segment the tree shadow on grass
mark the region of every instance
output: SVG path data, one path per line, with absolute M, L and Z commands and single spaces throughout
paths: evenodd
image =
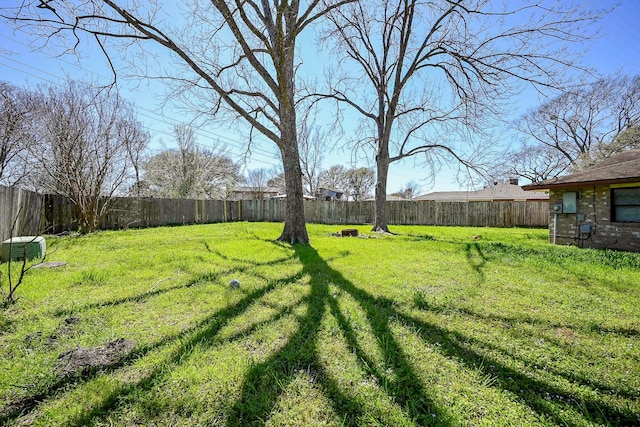
M 344 425 L 358 425 L 366 420 L 385 425 L 383 413 L 366 413 L 361 403 L 343 390 L 327 371 L 320 360 L 318 339 L 323 317 L 329 312 L 336 320 L 347 344 L 356 357 L 362 370 L 375 378 L 389 397 L 401 407 L 405 415 L 418 425 L 448 425 L 453 422 L 446 412 L 435 404 L 390 328 L 390 321 L 395 319 L 417 331 L 420 338 L 426 345 L 439 348 L 442 354 L 484 377 L 497 379 L 489 382 L 484 386 L 508 392 L 519 402 L 559 425 L 576 426 L 582 424 L 566 412 L 573 412 L 583 419 L 607 425 L 631 425 L 637 422 L 637 415 L 628 410 L 615 407 L 596 397 L 575 396 L 570 391 L 571 387 L 560 386 L 568 380 L 579 386 L 587 386 L 572 375 L 549 374 L 559 378 L 558 382 L 511 367 L 478 348 L 491 350 L 491 344 L 432 323 L 427 323 L 397 310 L 391 299 L 374 296 L 356 286 L 331 267 L 312 247 L 296 247 L 295 251 L 303 266 L 303 274 L 310 275 L 312 290 L 307 302 L 309 311 L 300 320 L 300 328 L 287 344 L 263 362 L 253 366 L 245 376 L 241 396 L 235 403 L 227 420 L 228 425 L 261 425 L 272 413 L 282 393 L 294 380 L 296 372 L 301 370 L 310 371 Z M 330 284 L 352 297 L 362 309 L 383 354 L 384 362 L 378 363 L 371 359 L 358 338 L 349 316 L 343 312 L 329 293 Z M 467 245 L 467 257 L 481 276 L 487 258 L 477 245 Z M 515 362 L 518 356 L 508 354 Z M 386 374 L 390 367 L 394 375 Z
M 520 398 L 528 406 L 539 414 L 544 414 L 558 425 L 572 426 L 583 425 L 574 422 L 566 413 L 567 408 L 582 413 L 584 418 L 598 424 L 609 425 L 635 425 L 638 421 L 637 414 L 632 413 L 630 409 L 624 410 L 616 408 L 597 398 L 577 397 L 563 387 L 538 378 L 531 374 L 508 366 L 478 349 L 490 349 L 491 345 L 475 338 L 466 336 L 456 331 L 446 329 L 438 325 L 425 322 L 410 315 L 398 314 L 399 319 L 419 331 L 420 336 L 425 343 L 438 343 L 444 355 L 460 361 L 470 369 L 477 369 L 484 375 L 498 379 L 492 386 L 512 393 Z M 565 379 L 576 380 L 570 376 L 554 374 Z
M 388 418 L 376 405 L 367 408 L 359 397 L 341 385 L 322 362 L 320 342 L 325 315 L 333 316 L 344 341 L 356 360 L 360 371 L 375 379 L 381 391 L 393 401 L 407 419 L 418 425 L 452 425 L 453 416 L 434 402 L 433 391 L 427 389 L 392 330 L 392 321 L 411 327 L 426 346 L 437 347 L 443 355 L 480 374 L 496 378 L 495 382 L 485 385 L 517 396 L 515 400 L 548 418 L 552 423 L 572 426 L 579 425 L 564 414 L 569 410 L 582 411 L 584 419 L 605 424 L 632 424 L 637 421 L 634 414 L 610 406 L 596 398 L 579 400 L 563 387 L 507 365 L 483 352 L 490 344 L 434 323 L 429 323 L 399 310 L 391 299 L 374 296 L 353 284 L 337 271 L 310 246 L 294 246 L 293 253 L 301 265 L 301 270 L 289 276 L 268 282 L 266 286 L 248 294 L 238 302 L 210 315 L 191 328 L 176 335 L 166 337 L 159 342 L 136 350 L 117 364 L 94 374 L 110 373 L 163 346 L 181 343 L 163 362 L 134 382 L 125 384 L 102 397 L 102 401 L 81 417 L 67 423 L 76 426 L 92 424 L 118 408 L 137 394 L 148 392 L 164 380 L 166 373 L 185 363 L 196 346 L 207 347 L 217 342 L 217 336 L 223 328 L 277 288 L 295 284 L 308 277 L 310 292 L 292 306 L 307 309 L 302 315 L 297 315 L 298 328 L 285 343 L 263 361 L 253 363 L 245 374 L 239 396 L 229 407 L 226 425 L 261 425 L 272 416 L 284 392 L 301 371 L 309 373 L 343 425 L 359 425 L 366 422 L 385 425 Z M 350 313 L 344 313 L 329 289 L 334 288 L 348 296 L 359 306 L 380 350 L 382 361 L 373 360 L 358 335 Z M 288 307 L 224 340 L 233 341 L 251 334 L 259 325 L 277 321 L 287 314 Z M 52 396 L 61 389 L 68 389 L 82 382 L 85 378 L 56 385 L 43 394 L 42 399 Z M 37 406 L 25 407 L 0 418 L 0 423 L 15 420 Z
M 266 286 L 251 293 L 235 304 L 216 312 L 202 321 L 195 327 L 177 336 L 163 339 L 163 345 L 175 342 L 183 342 L 178 349 L 167 358 L 162 365 L 158 366 L 140 380 L 130 384 L 106 397 L 101 404 L 95 407 L 88 413 L 69 425 L 78 427 L 88 425 L 118 407 L 120 403 L 126 401 L 128 396 L 151 390 L 157 382 L 161 380 L 168 370 L 176 368 L 185 362 L 196 346 L 207 347 L 212 345 L 217 334 L 226 324 L 246 311 L 249 307 L 272 291 L 279 287 L 294 283 L 301 279 L 302 275 L 298 273 L 285 279 L 272 281 Z M 282 314 L 278 312 L 277 317 Z
M 118 369 L 128 365 L 158 349 L 176 342 L 185 342 L 182 346 L 170 356 L 166 362 L 170 366 L 175 366 L 181 363 L 196 345 L 212 338 L 227 322 L 243 313 L 251 305 L 278 287 L 298 281 L 302 276 L 298 273 L 284 280 L 275 280 L 268 282 L 266 286 L 252 291 L 239 301 L 202 319 L 194 326 L 173 335 L 167 336 L 157 342 L 137 347 L 130 353 L 120 358 L 117 362 L 99 369 L 90 370 L 78 375 L 68 375 L 59 379 L 48 386 L 43 390 L 10 403 L 4 407 L 0 413 L 0 425 L 26 416 L 36 409 L 40 404 L 61 391 L 73 388 L 100 375 L 112 373 Z M 159 366 L 157 370 L 152 370 L 148 375 L 132 384 L 128 384 L 121 389 L 105 397 L 102 402 L 75 422 L 68 422 L 69 426 L 75 425 L 80 426 L 86 425 L 95 419 L 115 408 L 124 397 L 137 391 L 150 389 L 158 378 L 165 372 L 165 366 Z
M 525 328 L 521 333 L 529 337 L 531 341 L 541 338 L 532 331 L 542 325 L 546 330 L 563 329 L 582 333 L 594 332 L 589 325 L 552 322 L 544 319 L 535 318 L 530 315 L 518 316 L 508 316 L 478 312 L 466 307 L 457 306 L 453 307 L 449 304 L 439 303 L 434 303 L 423 294 L 419 292 L 414 295 L 414 306 L 421 310 L 439 314 L 455 312 L 457 315 L 466 317 L 476 323 L 487 323 L 496 328 L 506 328 L 518 324 L 529 324 L 532 328 Z M 595 389 L 601 393 L 606 394 L 614 393 L 619 396 L 629 399 L 640 399 L 640 390 L 623 389 L 619 388 L 615 390 L 593 378 L 571 371 L 564 371 L 548 367 L 544 370 L 550 374 L 564 379 L 578 385 Z M 470 339 L 474 345 L 480 345 L 483 349 L 500 354 L 507 358 L 512 357 L 512 353 L 506 348 L 490 343 Z M 544 340 L 549 341 L 556 347 L 554 352 L 561 353 L 570 351 L 575 353 L 576 349 L 565 343 L 561 339 L 545 336 Z M 613 334 L 630 338 L 634 336 L 634 331 L 630 329 L 618 328 L 619 329 L 597 330 L 600 334 Z M 520 361 L 531 366 L 536 364 L 534 357 L 528 358 L 521 357 Z M 425 326 L 414 319 L 410 322 L 421 329 Z M 588 363 L 589 359 L 581 359 Z
M 258 425 L 267 420 L 277 404 L 281 394 L 294 380 L 297 373 L 301 371 L 309 373 L 328 399 L 334 412 L 344 425 L 359 425 L 367 420 L 385 426 L 386 415 L 375 409 L 365 409 L 360 400 L 343 389 L 331 375 L 320 360 L 319 337 L 324 317 L 329 313 L 334 316 L 348 347 L 355 355 L 361 370 L 373 377 L 383 390 L 402 410 L 407 417 L 419 425 L 448 425 L 446 415 L 436 406 L 423 386 L 402 348 L 393 335 L 389 322 L 394 313 L 392 301 L 382 298 L 375 298 L 355 286 L 334 269 L 310 246 L 295 246 L 294 251 L 302 265 L 302 274 L 310 278 L 311 293 L 306 300 L 307 308 L 306 314 L 299 319 L 299 328 L 286 344 L 264 361 L 253 365 L 244 378 L 241 394 L 233 406 L 226 421 L 226 425 Z M 392 376 L 387 373 L 370 358 L 360 342 L 348 315 L 342 312 L 336 300 L 329 292 L 330 284 L 350 295 L 362 308 L 383 354 L 385 369 L 394 371 Z
M 471 267 L 475 273 L 477 273 L 481 282 L 485 282 L 485 275 L 483 269 L 485 266 L 488 259 L 481 247 L 481 246 L 476 243 L 469 244 L 465 244 L 465 255 L 468 262 Z
M 244 273 L 257 267 L 278 265 L 292 260 L 294 256 L 287 256 L 270 261 L 259 263 L 250 263 L 246 260 L 233 260 L 242 262 L 244 266 L 236 266 L 226 270 L 209 272 L 196 274 L 186 283 L 178 285 L 158 287 L 154 287 L 163 281 L 158 282 L 147 291 L 115 299 L 97 301 L 82 305 L 79 305 L 68 308 L 62 308 L 54 311 L 53 315 L 57 317 L 71 315 L 97 308 L 117 306 L 122 304 L 143 302 L 153 297 L 179 290 L 187 289 L 205 282 L 214 282 L 219 277 L 234 274 Z M 210 252 L 226 261 L 230 261 L 228 257 L 214 250 Z M 254 271 L 253 275 L 256 275 Z

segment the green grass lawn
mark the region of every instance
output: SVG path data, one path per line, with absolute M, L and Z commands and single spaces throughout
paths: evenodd
M 393 227 L 397 235 L 370 235 L 368 226 L 356 227 L 370 238 L 340 238 L 330 235 L 342 226 L 308 225 L 312 246 L 291 246 L 274 242 L 283 225 L 267 223 L 236 223 L 105 232 L 79 237 L 47 238 L 48 261 L 67 261 L 61 269 L 30 269 L 18 293 L 18 303 L 0 311 L 0 425 L 84 426 L 139 425 L 157 426 L 260 425 L 502 426 L 537 425 L 587 426 L 640 424 L 640 255 L 548 245 L 546 230 L 477 228 Z M 239 290 L 228 287 L 233 278 L 241 282 Z

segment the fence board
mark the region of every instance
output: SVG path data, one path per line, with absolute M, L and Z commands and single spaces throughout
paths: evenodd
M 40 233 L 43 222 L 42 214 L 43 210 L 42 202 L 43 204 L 42 196 L 34 192 L 13 187 L 8 187 L 0 186 L 0 242 L 12 237 L 30 235 L 36 235 Z

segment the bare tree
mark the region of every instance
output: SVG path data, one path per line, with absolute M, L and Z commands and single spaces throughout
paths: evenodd
M 640 125 L 640 74 L 632 77 L 626 76 L 614 75 L 581 87 L 574 91 L 564 93 L 525 114 L 517 124 L 517 128 L 526 138 L 525 145 L 521 148 L 513 151 L 510 156 L 521 160 L 511 166 L 512 172 L 530 179 L 534 182 L 554 177 L 566 171 L 575 171 L 626 149 L 635 148 L 634 141 L 619 137 L 626 132 Z M 545 173 L 540 173 L 540 165 Z
M 13 239 L 9 243 L 9 256 L 6 265 L 7 284 L 5 288 L 3 277 L 3 271 L 0 269 L 0 295 L 2 299 L 0 302 L 0 309 L 5 308 L 17 302 L 16 292 L 23 283 L 26 273 L 36 264 L 27 265 L 30 260 L 28 253 L 27 244 L 35 242 L 40 236 L 33 236 L 29 242 L 20 242 L 24 245 L 22 253 L 16 258 L 19 263 L 19 271 L 17 279 L 13 274 L 13 268 L 12 263 L 15 252 L 13 249 Z M 12 223 L 11 228 L 10 236 L 14 236 L 18 219 L 20 216 L 20 210 L 19 208 Z M 46 254 L 38 262 L 44 262 L 46 258 Z
M 130 189 L 130 194 L 137 197 L 141 197 L 142 186 L 141 169 L 145 156 L 147 145 L 149 141 L 149 135 L 137 121 L 129 123 L 125 120 L 121 120 L 118 124 L 117 132 L 120 138 L 127 141 L 125 144 L 134 174 L 134 180 L 133 188 Z
M 148 190 L 148 195 L 167 198 L 224 199 L 229 189 L 239 179 L 239 166 L 222 153 L 198 146 L 193 128 L 186 126 L 175 126 L 174 131 L 178 147 L 174 149 L 168 149 L 152 156 L 141 165 L 144 172 L 144 182 Z
M 348 196 L 354 201 L 360 201 L 370 194 L 370 191 L 373 187 L 375 183 L 375 173 L 372 168 L 362 167 L 348 170 L 345 175 Z
M 414 181 L 410 181 L 399 191 L 391 194 L 395 196 L 410 200 L 417 196 L 420 190 L 420 186 Z
M 264 191 L 268 186 L 268 182 L 270 178 L 271 174 L 266 168 L 259 168 L 248 171 L 246 179 L 247 184 L 251 189 L 254 199 L 264 199 Z
M 312 0 L 303 5 L 298 1 L 235 1 L 185 2 L 185 13 L 166 19 L 159 2 L 131 2 L 126 5 L 112 0 L 93 1 L 85 0 L 23 0 L 16 5 L 2 8 L 0 14 L 18 27 L 29 29 L 52 40 L 69 37 L 66 47 L 75 50 L 83 35 L 88 34 L 106 52 L 114 52 L 113 45 L 122 42 L 127 43 L 126 53 L 133 56 L 132 49 L 138 45 L 147 65 L 154 60 L 146 49 L 149 42 L 173 56 L 175 67 L 160 66 L 159 77 L 185 84 L 178 90 L 207 96 L 190 96 L 191 101 L 201 100 L 208 115 L 222 114 L 243 120 L 250 125 L 252 132 L 257 131 L 278 146 L 283 163 L 288 197 L 284 229 L 278 240 L 294 243 L 308 243 L 304 214 L 302 176 L 299 159 L 296 111 L 303 99 L 297 86 L 297 41 L 302 32 L 329 11 L 354 0 Z
M 286 182 L 285 175 L 279 167 L 274 167 L 269 170 L 269 177 L 267 181 L 267 186 L 278 189 L 279 193 L 286 194 Z
M 344 166 L 340 165 L 334 165 L 328 169 L 321 172 L 319 178 L 321 186 L 331 190 L 346 193 L 348 189 L 347 174 L 347 170 Z
M 552 178 L 561 174 L 568 169 L 568 165 L 564 157 L 561 152 L 550 147 L 541 145 L 530 145 L 525 143 L 517 149 L 509 152 L 499 160 L 491 174 L 491 181 L 501 181 L 513 177 L 521 177 L 532 182 L 538 182 Z
M 300 159 L 303 176 L 302 175 L 304 190 L 308 195 L 315 196 L 319 187 L 320 183 L 321 164 L 323 159 L 323 151 L 327 144 L 326 137 L 326 133 L 315 127 L 310 127 L 307 122 L 303 122 L 299 137 L 300 155 Z
M 39 122 L 35 129 L 29 149 L 29 154 L 38 161 L 40 174 L 37 185 L 43 190 L 69 197 L 77 208 L 80 230 L 86 232 L 95 230 L 113 205 L 114 197 L 125 192 L 129 188 L 132 174 L 132 151 L 144 149 L 149 136 L 140 129 L 140 124 L 135 120 L 129 107 L 116 93 L 73 82 L 69 82 L 63 89 L 41 88 L 39 92 Z
M 377 171 L 375 231 L 388 231 L 385 202 L 389 165 L 411 156 L 422 155 L 428 166 L 435 167 L 441 162 L 459 162 L 470 168 L 479 167 L 477 158 L 457 142 L 467 138 L 467 132 L 482 130 L 488 117 L 499 117 L 505 99 L 518 92 L 525 82 L 541 88 L 560 85 L 559 72 L 574 65 L 574 57 L 564 50 L 567 44 L 585 41 L 587 28 L 600 14 L 589 11 L 581 5 L 573 5 L 566 2 L 495 2 L 487 0 L 380 0 L 375 2 L 357 2 L 331 12 L 330 17 L 333 25 L 324 39 L 333 44 L 345 72 L 341 75 L 334 71 L 330 98 L 358 112 L 362 119 L 359 146 L 374 151 Z
M 33 163 L 27 154 L 27 150 L 34 109 L 30 93 L 25 90 L 0 81 L 0 184 L 10 186 L 17 185 L 26 178 Z

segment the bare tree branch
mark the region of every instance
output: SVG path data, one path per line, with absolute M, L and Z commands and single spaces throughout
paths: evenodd
M 77 50 L 87 34 L 93 36 L 108 54 L 110 65 L 121 43 L 130 43 L 127 50 L 119 50 L 124 54 L 135 47 L 141 57 L 148 58 L 147 51 L 151 43 L 172 55 L 176 70 L 158 63 L 158 74 L 171 82 L 186 85 L 175 92 L 189 98 L 186 105 L 194 106 L 200 101 L 200 113 L 209 114 L 215 113 L 223 119 L 240 119 L 249 125 L 250 141 L 255 130 L 273 142 L 280 150 L 287 182 L 287 216 L 281 240 L 304 243 L 308 241 L 304 220 L 303 194 L 298 150 L 296 109 L 299 105 L 297 42 L 302 31 L 327 14 L 355 0 L 313 0 L 308 2 L 292 1 L 244 0 L 198 2 L 192 1 L 187 14 L 172 16 L 169 23 L 158 16 L 162 13 L 158 1 L 120 3 L 114 0 L 24 0 L 20 6 L 0 7 L 0 15 L 22 29 L 34 32 L 50 41 L 54 38 L 63 42 L 66 35 L 73 41 L 66 49 Z
M 514 174 L 538 181 L 554 177 L 568 171 L 574 171 L 625 149 L 634 148 L 631 144 L 619 144 L 619 136 L 626 131 L 640 125 L 640 76 L 630 76 L 613 75 L 596 81 L 588 85 L 582 85 L 570 92 L 563 93 L 526 113 L 517 124 L 517 130 L 527 139 L 523 149 L 512 151 L 508 156 L 518 160 L 512 170 Z
M 407 157 L 422 154 L 428 166 L 439 158 L 438 150 L 465 167 L 478 167 L 465 152 L 468 148 L 442 135 L 459 134 L 461 140 L 469 128 L 482 131 L 489 116 L 499 117 L 504 102 L 526 83 L 540 89 L 561 86 L 563 72 L 568 68 L 579 68 L 575 57 L 566 53 L 566 44 L 583 42 L 593 36 L 589 26 L 602 16 L 603 12 L 587 10 L 580 5 L 557 2 L 553 4 L 528 2 L 514 7 L 509 2 L 501 6 L 489 0 L 398 0 L 381 0 L 374 3 L 354 3 L 331 12 L 329 18 L 333 25 L 325 33 L 323 41 L 332 44 L 345 74 L 331 81 L 331 90 L 326 96 L 358 112 L 362 118 L 362 130 L 370 132 L 368 138 L 359 136 L 359 141 L 373 141 L 377 169 L 375 230 L 387 231 L 385 199 L 389 164 Z M 362 72 L 353 73 L 354 68 Z

